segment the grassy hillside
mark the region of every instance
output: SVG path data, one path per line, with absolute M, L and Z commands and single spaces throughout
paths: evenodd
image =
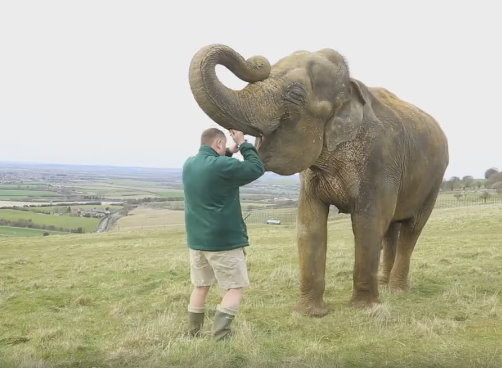
M 435 210 L 413 256 L 410 292 L 394 294 L 382 289 L 382 304 L 370 310 L 354 309 L 348 306 L 352 285 L 353 244 L 349 220 L 343 219 L 330 223 L 326 291 L 330 312 L 325 318 L 315 319 L 291 313 L 298 294 L 297 255 L 294 243 L 295 231 L 293 226 L 248 226 L 253 245 L 247 250 L 251 282 L 235 326 L 236 334 L 230 342 L 216 343 L 208 338 L 190 339 L 183 335 L 189 291 L 187 252 L 183 228 L 30 238 L 0 239 L 0 367 L 474 367 L 501 367 L 502 313 L 501 298 L 502 272 L 502 205 L 439 210 Z M 212 315 L 219 296 L 216 288 L 210 295 L 209 305 Z M 210 329 L 211 319 L 207 318 L 206 329 Z
M 23 237 L 30 236 L 43 236 L 44 233 L 49 234 L 61 234 L 60 232 L 37 229 L 18 227 L 4 226 L 0 226 L 0 237 L 23 236 Z

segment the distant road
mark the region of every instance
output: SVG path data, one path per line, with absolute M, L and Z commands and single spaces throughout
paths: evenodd
M 115 212 L 108 216 L 102 219 L 102 221 L 100 222 L 96 231 L 97 233 L 109 231 L 122 216 L 120 213 L 120 210 L 119 212 Z

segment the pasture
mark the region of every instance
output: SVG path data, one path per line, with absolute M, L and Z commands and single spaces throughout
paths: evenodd
M 147 207 L 139 207 L 127 213 L 128 215 L 119 219 L 112 229 L 112 231 L 126 231 L 159 228 L 170 226 L 177 226 L 184 225 L 184 211 L 177 211 L 166 209 L 155 209 Z
M 0 189 L 0 201 L 39 201 L 62 200 L 64 197 L 60 194 L 55 192 L 28 187 L 24 189 L 11 188 L 7 188 L 3 184 Z
M 294 225 L 269 226 L 248 225 L 252 246 L 247 249 L 251 283 L 234 324 L 235 334 L 231 341 L 217 343 L 206 337 L 191 339 L 184 335 L 187 302 L 190 288 L 184 230 L 182 226 L 93 234 L 24 238 L 0 239 L 0 367 L 355 367 L 500 367 L 502 363 L 502 309 L 501 302 L 502 268 L 502 204 L 435 210 L 414 252 L 411 273 L 411 290 L 407 293 L 391 293 L 381 288 L 381 304 L 371 309 L 354 309 L 347 305 L 352 290 L 353 240 L 349 221 L 344 217 L 330 223 L 325 297 L 331 312 L 323 318 L 309 318 L 291 312 L 299 294 Z M 215 288 L 210 295 L 206 331 L 210 329 L 212 315 L 220 294 Z
M 19 221 L 30 222 L 36 225 L 43 226 L 54 226 L 57 228 L 68 229 L 68 231 L 81 227 L 84 232 L 94 232 L 99 224 L 99 219 L 93 218 L 78 217 L 61 215 L 59 216 L 51 215 L 43 213 L 38 213 L 31 211 L 27 211 L 12 209 L 0 209 L 0 219 L 4 219 L 8 221 Z

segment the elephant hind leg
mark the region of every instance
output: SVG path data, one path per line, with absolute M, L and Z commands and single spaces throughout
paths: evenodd
M 395 257 L 394 264 L 390 273 L 388 284 L 390 289 L 396 291 L 406 291 L 409 287 L 408 278 L 411 256 L 417 241 L 431 213 L 435 203 L 439 189 L 430 194 L 422 207 L 414 217 L 401 222 Z
M 381 263 L 379 277 L 379 282 L 384 285 L 388 284 L 391 271 L 393 267 L 395 259 L 397 245 L 400 227 L 401 224 L 399 222 L 391 223 L 384 237 L 383 242 L 383 252 L 381 258 Z

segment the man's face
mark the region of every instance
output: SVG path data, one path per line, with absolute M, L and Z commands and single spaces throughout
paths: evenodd
M 214 147 L 213 147 L 217 153 L 221 156 L 225 155 L 226 149 L 226 137 L 224 138 L 218 138 L 215 140 Z

